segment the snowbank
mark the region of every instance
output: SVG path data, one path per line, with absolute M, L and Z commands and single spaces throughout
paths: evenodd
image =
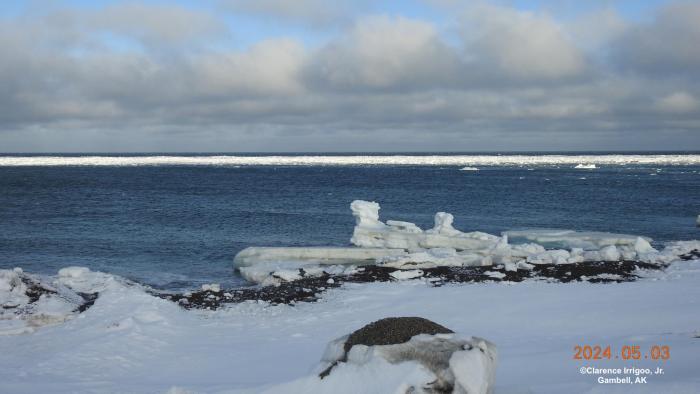
M 24 273 L 19 267 L 12 270 L 0 270 L 0 335 L 17 334 L 33 332 L 40 327 L 64 322 L 75 317 L 80 313 L 90 307 L 97 297 L 98 293 L 108 289 L 123 286 L 125 282 L 111 275 L 92 271 L 84 267 L 67 267 L 60 270 L 57 277 L 52 279 L 40 276 Z

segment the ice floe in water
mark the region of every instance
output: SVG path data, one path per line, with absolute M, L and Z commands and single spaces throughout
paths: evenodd
M 462 171 L 479 171 L 479 168 L 473 167 L 472 167 L 466 166 L 468 167 L 463 167 L 459 170 Z
M 229 155 L 207 156 L 31 156 L 0 156 L 0 166 L 137 166 L 160 165 L 219 165 L 228 166 L 257 165 L 306 166 L 331 165 L 335 166 L 372 165 L 415 165 L 460 166 L 474 167 L 479 166 L 524 166 L 547 165 L 580 165 L 584 163 L 591 165 L 700 165 L 700 155 L 656 154 L 657 155 L 619 154 L 617 155 L 365 155 L 329 156 L 315 155 L 293 156 L 245 156 Z
M 296 247 L 292 248 L 252 247 L 244 249 L 234 259 L 234 265 L 247 280 L 267 285 L 327 274 L 352 273 L 357 265 L 372 264 L 404 270 L 412 270 L 412 273 L 393 275 L 397 279 L 407 279 L 418 276 L 415 270 L 442 267 L 464 267 L 502 265 L 508 270 L 529 269 L 536 264 L 573 264 L 591 262 L 637 261 L 655 264 L 665 264 L 694 249 L 700 249 L 700 241 L 683 241 L 670 244 L 660 252 L 652 246 L 650 238 L 634 235 L 599 232 L 542 229 L 507 231 L 500 236 L 476 231 L 463 232 L 453 227 L 454 216 L 448 213 L 439 212 L 435 214 L 433 228 L 423 230 L 413 223 L 393 220 L 382 222 L 379 217 L 380 205 L 375 202 L 356 200 L 351 203 L 351 210 L 356 222 L 351 241 L 353 247 L 338 248 L 322 247 Z
M 595 164 L 579 164 L 574 167 L 574 168 L 579 169 L 595 169 L 597 168 Z

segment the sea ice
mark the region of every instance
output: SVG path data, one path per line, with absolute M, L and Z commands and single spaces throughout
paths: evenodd
M 579 164 L 574 167 L 576 169 L 595 169 L 597 168 L 595 164 Z
M 315 155 L 281 156 L 277 155 L 255 156 L 218 155 L 214 156 L 42 156 L 0 156 L 0 166 L 145 166 L 168 165 L 229 166 L 234 167 L 243 165 L 324 166 L 392 165 L 449 166 L 518 166 L 595 164 L 606 165 L 700 165 L 700 154 L 660 154 L 650 155 L 618 154 L 616 155 L 380 155 L 364 156 L 360 155 L 326 156 Z
M 267 263 L 271 262 L 286 263 L 290 262 L 332 265 L 339 264 L 367 264 L 372 262 L 381 257 L 406 254 L 403 249 L 376 248 L 308 247 L 248 247 L 239 252 L 234 259 L 234 266 L 238 268 L 255 265 L 263 262 Z
M 533 230 L 513 230 L 504 232 L 512 243 L 533 242 L 541 245 L 546 248 L 581 248 L 585 250 L 597 250 L 602 247 L 612 245 L 616 246 L 635 245 L 639 236 L 634 235 L 597 232 L 580 232 L 567 230 L 531 229 Z M 642 237 L 641 238 L 647 242 L 651 239 Z
M 477 231 L 463 232 L 453 227 L 454 216 L 445 212 L 435 213 L 433 228 L 424 231 L 413 223 L 393 220 L 382 222 L 379 217 L 380 204 L 373 202 L 356 200 L 351 203 L 351 209 L 356 221 L 351 242 L 356 247 L 298 247 L 294 248 L 252 247 L 244 249 L 235 256 L 234 265 L 248 281 L 257 283 L 278 285 L 283 282 L 297 280 L 303 277 L 331 272 L 322 266 L 339 266 L 372 264 L 405 270 L 426 269 L 438 267 L 487 266 L 494 264 L 504 264 L 509 270 L 532 269 L 533 265 L 550 264 L 571 264 L 600 261 L 638 260 L 649 263 L 666 264 L 691 250 L 688 245 L 676 244 L 670 249 L 659 252 L 650 243 L 651 239 L 635 235 L 566 230 L 539 229 L 506 231 L 500 236 Z

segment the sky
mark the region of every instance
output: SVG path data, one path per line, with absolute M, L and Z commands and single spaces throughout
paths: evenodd
M 700 150 L 700 1 L 582 1 L 338 0 L 209 0 L 147 1 L 70 0 L 64 1 L 5 1 L 0 9 L 0 152 L 320 152 L 636 150 Z

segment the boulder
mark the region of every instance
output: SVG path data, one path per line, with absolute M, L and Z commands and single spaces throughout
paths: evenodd
M 424 374 L 425 378 L 421 381 L 406 375 L 406 392 L 417 393 L 435 393 L 484 394 L 493 392 L 497 354 L 495 345 L 488 341 L 477 337 L 464 337 L 441 325 L 421 317 L 390 317 L 373 322 L 347 335 L 330 342 L 323 357 L 319 375 L 322 380 L 337 374 L 358 374 L 357 379 L 366 379 L 367 375 L 378 379 L 385 374 L 375 370 L 379 367 L 411 363 L 416 364 Z M 377 382 L 377 386 L 381 386 L 381 382 Z

